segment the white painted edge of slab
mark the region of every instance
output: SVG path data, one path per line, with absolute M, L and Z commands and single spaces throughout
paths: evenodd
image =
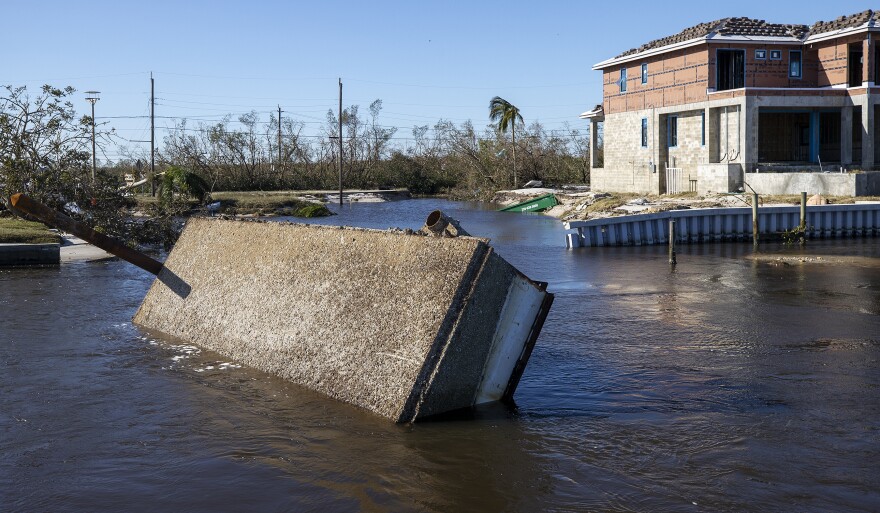
M 517 273 L 509 287 L 506 299 L 501 311 L 483 373 L 482 378 L 475 397 L 474 404 L 481 404 L 500 400 L 504 395 L 515 367 L 524 350 L 533 324 L 538 314 L 546 293 L 536 287 L 534 283 Z

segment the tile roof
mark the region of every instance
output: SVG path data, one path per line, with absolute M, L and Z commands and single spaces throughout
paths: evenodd
M 868 10 L 847 16 L 842 16 L 828 22 L 822 21 L 816 22 L 811 28 L 810 35 L 814 35 L 843 29 L 857 27 L 868 23 L 872 25 L 880 21 L 877 11 Z
M 716 34 L 721 36 L 770 37 L 787 37 L 803 41 L 809 36 L 835 31 L 866 26 L 870 28 L 876 27 L 880 28 L 880 12 L 869 9 L 861 12 L 846 16 L 842 16 L 830 21 L 817 21 L 812 26 L 793 24 L 781 24 L 769 23 L 765 21 L 743 17 L 730 17 L 698 24 L 688 28 L 676 34 L 650 41 L 638 47 L 626 51 L 609 60 L 612 61 L 651 50 L 691 40 L 709 37 Z
M 651 41 L 640 46 L 640 47 L 631 49 L 615 57 L 619 58 L 657 48 L 706 36 L 717 26 L 724 20 L 718 20 L 710 22 L 703 23 L 690 27 L 676 34 Z
M 692 26 L 676 34 L 651 41 L 637 48 L 631 49 L 615 57 L 619 58 L 681 42 L 705 37 L 713 33 L 729 36 L 790 37 L 801 39 L 808 33 L 809 29 L 806 25 L 774 24 L 765 21 L 741 17 L 731 17 Z

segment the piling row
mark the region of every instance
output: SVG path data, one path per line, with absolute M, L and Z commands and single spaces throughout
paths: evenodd
M 565 222 L 565 229 L 575 231 L 566 235 L 568 248 L 583 247 L 667 244 L 669 240 L 669 221 L 675 221 L 674 241 L 678 243 L 696 243 L 753 240 L 753 215 L 751 207 L 691 209 L 581 221 Z M 880 231 L 880 203 L 864 204 L 830 205 L 807 207 L 804 235 L 807 239 L 877 236 Z M 758 208 L 758 220 L 759 234 L 773 238 L 798 228 L 801 223 L 801 212 L 799 206 L 776 206 Z

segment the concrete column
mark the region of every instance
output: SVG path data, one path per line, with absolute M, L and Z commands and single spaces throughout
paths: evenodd
M 820 144 L 820 115 L 819 111 L 814 109 L 810 113 L 809 123 L 810 139 L 809 143 L 810 153 L 809 158 L 811 162 L 815 163 L 819 162 Z
M 720 153 L 719 147 L 720 145 L 720 135 L 719 108 L 706 109 L 708 110 L 707 119 L 707 150 L 710 163 L 715 163 L 719 161 Z
M 746 97 L 740 105 L 740 120 L 742 120 L 742 132 L 744 135 L 741 144 L 741 160 L 744 172 L 749 172 L 754 169 L 758 161 L 759 121 L 759 108 L 756 102 Z
M 853 106 L 846 106 L 841 109 L 841 154 L 840 158 L 841 164 L 845 166 L 852 164 L 852 151 L 853 135 L 852 131 L 853 111 Z
M 659 173 L 662 164 L 663 154 L 666 154 L 665 147 L 666 149 L 665 124 L 661 135 L 661 115 L 656 112 L 656 109 L 652 109 L 652 113 L 649 130 L 650 130 L 651 158 L 654 165 L 653 172 Z
M 590 158 L 590 168 L 593 169 L 598 167 L 598 122 L 594 119 L 590 119 L 590 140 L 589 144 Z
M 874 85 L 874 75 L 873 71 L 874 65 L 873 41 L 869 32 L 863 44 L 863 84 L 868 87 Z
M 700 159 L 700 163 L 707 163 L 711 162 L 711 156 L 712 152 L 710 150 L 712 144 L 710 127 L 711 125 L 711 110 L 708 106 L 708 102 L 707 101 L 706 106 L 703 110 L 703 126 L 702 126 L 704 142 L 705 143 L 701 149 L 702 151 L 702 159 Z
M 862 126 L 862 169 L 867 170 L 873 169 L 874 165 L 874 106 L 869 95 L 865 94 L 864 103 L 861 110 Z

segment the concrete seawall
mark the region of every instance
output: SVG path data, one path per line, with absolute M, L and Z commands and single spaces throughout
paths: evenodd
M 685 243 L 715 242 L 737 240 L 752 240 L 752 211 L 750 207 L 740 208 L 716 208 L 679 210 L 657 213 L 641 214 L 565 223 L 565 229 L 576 230 L 566 236 L 567 247 L 668 244 L 668 221 L 676 221 L 675 241 Z M 822 238 L 875 236 L 880 234 L 880 204 L 876 203 L 861 204 L 807 206 L 806 231 L 806 238 Z M 759 233 L 763 235 L 776 234 L 796 228 L 800 222 L 800 206 L 774 206 L 770 207 L 760 207 L 758 211 Z
M 247 364 L 399 422 L 406 422 L 512 395 L 553 297 L 494 253 L 485 240 L 471 237 L 439 238 L 392 231 L 271 223 L 191 219 L 133 320 L 140 326 L 195 343 Z
M 60 245 L 56 243 L 38 244 L 19 244 L 0 244 L 0 267 L 5 266 L 56 265 L 60 263 Z

